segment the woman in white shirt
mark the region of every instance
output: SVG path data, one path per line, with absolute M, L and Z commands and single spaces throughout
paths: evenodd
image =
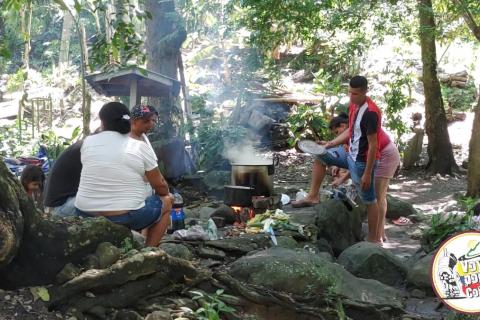
M 134 230 L 146 229 L 146 246 L 157 246 L 165 233 L 169 223 L 169 214 L 171 210 L 172 200 L 167 184 L 160 172 L 154 152 L 146 143 L 129 137 L 130 127 L 130 112 L 126 106 L 118 102 L 110 102 L 103 106 L 99 114 L 102 125 L 102 132 L 86 138 L 81 148 L 82 169 L 79 187 L 75 203 L 78 216 L 103 216 L 112 221 L 126 226 Z M 144 176 L 148 181 L 157 194 L 145 198 L 145 191 Z

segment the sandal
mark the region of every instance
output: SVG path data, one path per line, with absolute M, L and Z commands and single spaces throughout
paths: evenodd
M 316 205 L 320 203 L 321 202 L 315 202 L 311 200 L 305 199 L 300 199 L 302 200 L 295 201 L 291 201 L 291 206 L 294 208 L 298 208 L 311 207 Z
M 411 220 L 408 218 L 402 216 L 395 220 L 392 220 L 392 224 L 393 223 L 396 225 L 402 226 L 412 224 Z

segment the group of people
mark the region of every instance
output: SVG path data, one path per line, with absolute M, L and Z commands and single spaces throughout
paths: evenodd
M 166 181 L 159 170 L 157 157 L 146 135 L 156 124 L 159 115 L 153 107 L 146 105 L 138 105 L 129 110 L 123 103 L 111 102 L 104 105 L 99 112 L 101 127 L 93 134 L 67 148 L 56 161 L 49 174 L 44 194 L 44 205 L 49 208 L 53 215 L 91 217 L 103 216 L 113 222 L 141 232 L 146 237 L 146 246 L 157 246 L 168 228 L 173 199 Z
M 360 76 L 355 76 L 350 80 L 348 93 L 350 98 L 349 115 L 340 115 L 332 119 L 329 127 L 336 136 L 333 140 L 326 142 L 319 142 L 327 148 L 327 152 L 316 157 L 313 165 L 310 191 L 304 199 L 292 202 L 293 206 L 297 207 L 314 205 L 320 203 L 319 191 L 326 174 L 327 166 L 334 166 L 340 168 L 348 169 L 349 174 L 357 188 L 360 198 L 367 208 L 368 230 L 367 242 L 381 243 L 386 240 L 384 225 L 387 209 L 387 192 L 390 180 L 394 175 L 396 170 L 400 163 L 400 156 L 397 148 L 384 131 L 381 125 L 381 112 L 375 103 L 367 96 L 368 86 L 367 78 Z M 338 185 L 347 179 L 349 175 L 343 175 L 333 182 Z
M 156 124 L 159 115 L 152 106 L 138 105 L 129 110 L 123 103 L 109 102 L 102 107 L 99 114 L 102 126 L 93 134 L 67 148 L 56 161 L 49 175 L 44 196 L 44 205 L 50 208 L 53 214 L 61 216 L 75 215 L 85 217 L 103 216 L 113 222 L 124 225 L 133 230 L 140 230 L 146 236 L 146 246 L 157 246 L 168 228 L 173 199 L 167 183 L 159 170 L 157 157 L 146 135 Z M 319 192 L 327 171 L 327 166 L 348 170 L 339 175 L 332 184 L 338 185 L 351 177 L 362 201 L 366 204 L 369 230 L 366 241 L 381 243 L 386 240 L 384 227 L 387 208 L 386 196 L 389 183 L 401 161 L 397 149 L 382 128 L 380 109 L 367 95 L 368 83 L 364 76 L 355 76 L 349 82 L 349 114 L 341 114 L 331 120 L 330 129 L 336 136 L 333 140 L 320 142 L 327 149 L 326 153 L 317 156 L 313 166 L 310 190 L 306 198 L 291 203 L 296 207 L 316 205 L 320 202 Z M 33 168 L 29 168 L 22 179 L 25 188 L 30 195 L 43 185 L 44 174 Z

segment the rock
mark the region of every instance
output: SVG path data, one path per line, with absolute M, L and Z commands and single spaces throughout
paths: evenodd
M 266 248 L 271 246 L 271 241 L 269 236 L 264 234 L 243 234 L 237 237 L 218 240 L 205 241 L 205 246 L 209 247 L 213 247 L 224 251 L 230 254 L 237 255 L 243 255 L 255 250 Z
M 118 248 L 108 242 L 104 242 L 99 244 L 95 253 L 95 254 L 98 258 L 99 262 L 99 267 L 102 269 L 106 268 L 116 262 L 120 257 L 122 253 L 122 251 Z
M 358 277 L 368 279 L 374 279 L 388 285 L 395 286 L 401 285 L 404 281 L 407 271 L 406 267 L 399 258 L 394 255 L 389 251 L 372 243 L 366 242 L 360 242 L 348 248 L 342 252 L 338 258 L 338 263 L 344 266 L 347 271 Z
M 141 315 L 136 312 L 132 310 L 119 310 L 116 315 L 114 319 L 117 320 L 142 320 L 144 319 Z
M 319 252 L 317 255 L 322 258 L 326 260 L 326 261 L 333 262 L 334 262 L 335 259 L 334 259 L 333 255 L 327 252 Z
M 145 319 L 146 320 L 171 320 L 172 318 L 169 312 L 165 311 L 154 311 L 146 316 Z
M 134 240 L 137 244 L 141 246 L 145 246 L 145 240 L 146 240 L 144 236 L 140 233 L 136 231 L 132 230 L 132 235 Z
M 202 207 L 199 212 L 199 216 L 200 220 L 208 220 L 211 216 L 217 209 L 216 208 L 208 207 Z
M 333 256 L 333 251 L 330 245 L 326 239 L 322 238 L 321 238 L 317 240 L 317 247 L 319 252 L 325 252 Z
M 205 247 L 201 247 L 199 250 L 198 255 L 203 258 L 209 258 L 217 260 L 221 260 L 225 259 L 226 255 L 224 251 L 218 249 Z
M 276 237 L 277 241 L 277 246 L 280 247 L 285 248 L 294 249 L 298 247 L 298 243 L 292 237 L 282 236 L 278 236 Z
M 93 315 L 97 318 L 102 319 L 107 319 L 107 312 L 105 308 L 101 306 L 93 306 L 88 312 L 88 313 Z
M 429 293 L 433 292 L 432 291 L 432 287 L 430 279 L 430 267 L 434 254 L 433 252 L 417 261 L 408 271 L 407 276 L 407 285 L 417 288 L 422 290 L 422 289 Z
M 61 284 L 66 282 L 74 278 L 81 273 L 81 269 L 77 267 L 71 263 L 67 263 L 61 271 L 57 274 L 56 281 L 57 284 Z
M 174 257 L 183 259 L 191 261 L 193 258 L 193 256 L 189 248 L 182 244 L 168 243 L 163 243 L 158 246 L 168 254 Z
M 92 254 L 90 254 L 86 256 L 85 261 L 85 268 L 88 269 L 98 269 L 100 268 L 100 264 L 99 259 L 96 255 Z
M 256 286 L 262 286 L 272 291 L 290 293 L 292 298 L 320 297 L 327 295 L 335 300 L 335 296 L 342 297 L 346 314 L 350 316 L 354 313 L 358 316 L 354 319 L 372 319 L 361 315 L 361 308 L 382 307 L 387 307 L 391 310 L 401 308 L 401 292 L 374 280 L 357 278 L 345 270 L 342 266 L 328 261 L 315 254 L 300 250 L 294 250 L 276 247 L 255 253 L 241 258 L 232 263 L 228 272 L 232 277 Z
M 318 213 L 317 218 L 316 225 L 318 229 L 318 238 L 324 238 L 329 243 L 335 255 L 339 255 L 345 249 L 360 240 L 361 232 L 361 218 L 359 213 L 355 213 L 355 211 L 349 211 L 340 200 L 331 199 L 321 203 L 315 207 Z
M 221 205 L 220 207 L 216 209 L 213 213 L 210 214 L 210 216 L 214 221 L 216 223 L 217 227 L 222 227 L 226 225 L 232 225 L 236 220 L 236 215 L 234 210 L 230 207 L 225 205 Z M 219 226 L 219 224 L 217 224 L 217 219 L 219 222 L 222 221 L 218 218 L 223 218 L 223 222 L 224 224 Z
M 410 294 L 411 297 L 415 298 L 422 299 L 426 297 L 426 293 L 424 291 L 417 289 L 413 289 Z
M 290 221 L 293 223 L 297 223 L 303 225 L 315 225 L 316 223 L 318 213 L 315 207 L 297 208 L 286 207 L 284 210 L 285 213 L 290 214 Z
M 386 217 L 392 219 L 396 219 L 402 216 L 406 217 L 415 214 L 416 212 L 412 205 L 400 199 L 399 199 L 387 194 L 387 210 Z

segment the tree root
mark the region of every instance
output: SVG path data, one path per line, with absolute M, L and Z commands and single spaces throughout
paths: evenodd
M 53 287 L 49 289 L 51 297 L 50 307 L 58 309 L 74 308 L 78 311 L 82 312 L 96 306 L 120 308 L 125 307 L 147 296 L 161 295 L 173 292 L 179 292 L 211 278 L 211 272 L 207 269 L 195 267 L 188 261 L 172 257 L 160 249 L 156 248 L 148 251 L 139 252 L 123 259 L 106 269 L 98 270 L 89 270 L 60 286 Z M 96 296 L 91 299 L 87 296 Z

